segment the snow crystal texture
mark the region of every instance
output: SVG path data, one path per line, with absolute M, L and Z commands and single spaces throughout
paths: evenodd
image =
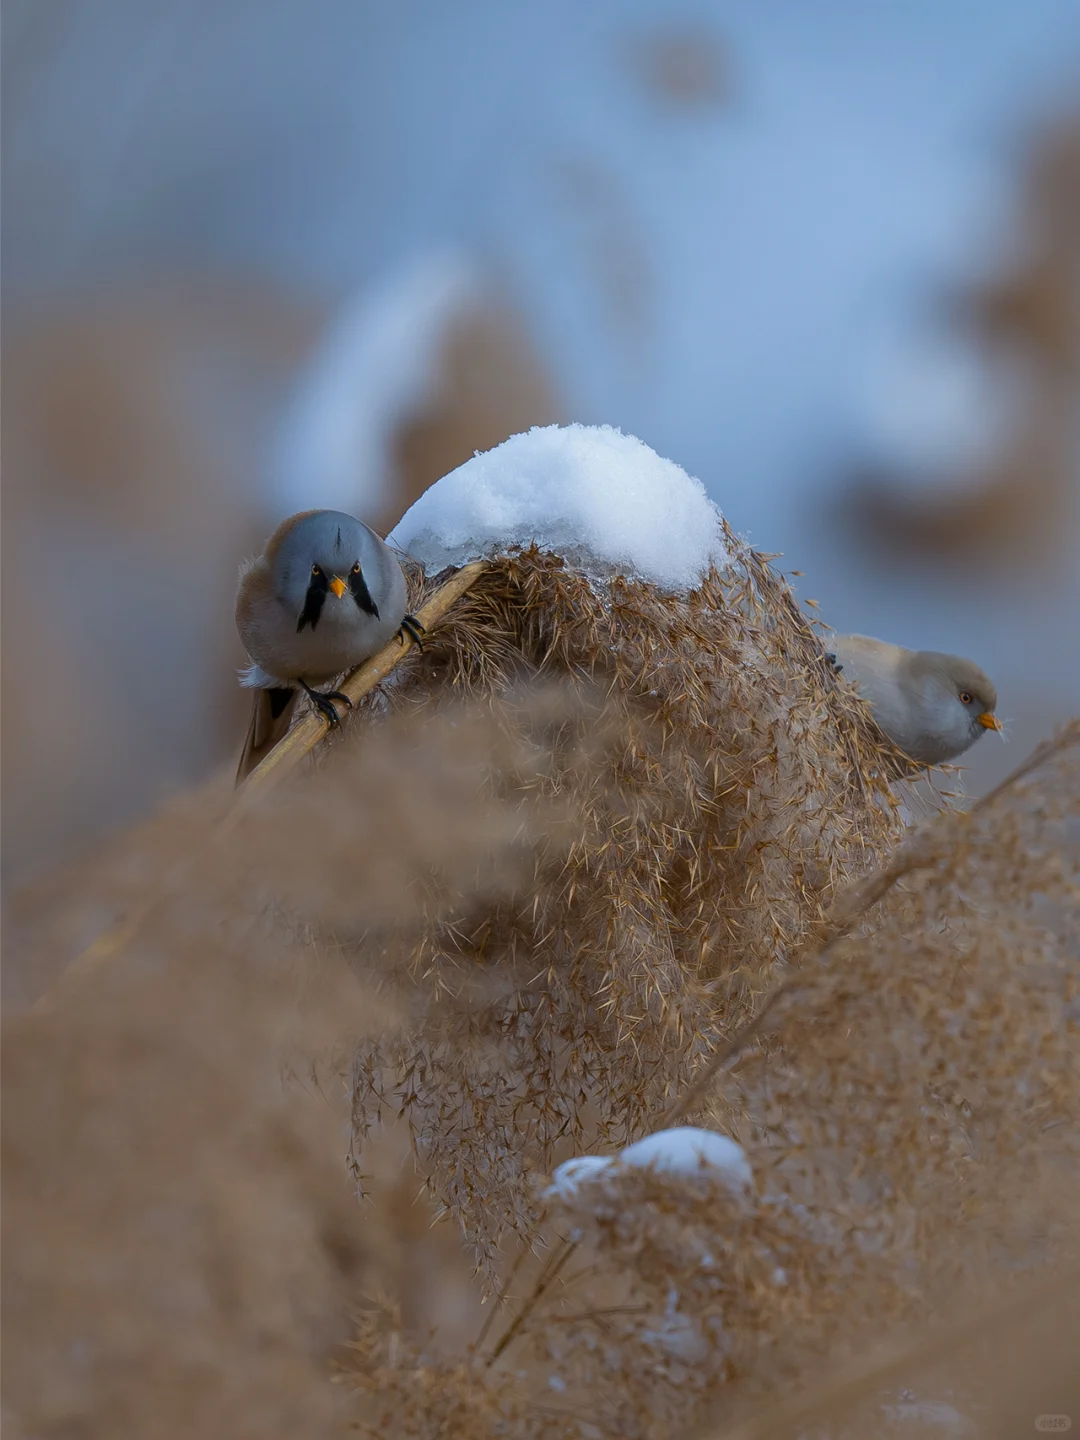
M 685 592 L 696 587 L 711 563 L 722 567 L 727 561 L 719 513 L 698 481 L 635 438 L 609 426 L 591 427 L 578 425 L 537 427 L 473 458 L 434 484 L 407 512 L 388 540 L 423 564 L 427 573 L 533 543 L 596 575 L 618 573 L 646 580 L 667 591 Z

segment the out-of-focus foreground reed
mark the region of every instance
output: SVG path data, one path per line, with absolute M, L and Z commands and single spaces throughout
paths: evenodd
M 212 837 L 223 797 L 211 788 L 100 855 L 67 897 L 72 912 L 160 895 L 129 943 L 41 1011 L 9 1022 L 4 1045 L 5 1424 L 24 1436 L 627 1436 L 889 1432 L 967 1424 L 993 1436 L 1073 1406 L 1063 1337 L 1076 1333 L 1075 1290 L 1051 1282 L 1076 1261 L 1078 724 L 967 813 L 945 809 L 912 833 L 901 824 L 887 750 L 775 572 L 730 536 L 734 565 L 682 600 L 624 581 L 599 591 L 569 566 L 533 551 L 498 560 L 352 719 L 318 766 L 265 793 L 222 843 Z M 675 1115 L 738 1138 L 756 1175 L 749 1201 L 699 1178 L 621 1171 L 590 1196 L 544 1201 L 546 1177 L 567 1155 L 613 1150 Z

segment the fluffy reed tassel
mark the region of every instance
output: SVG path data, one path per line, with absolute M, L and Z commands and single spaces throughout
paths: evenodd
M 412 976 L 408 1023 L 357 1055 L 353 1085 L 356 1153 L 374 1117 L 388 1107 L 407 1119 L 433 1194 L 458 1220 L 489 1277 L 504 1233 L 528 1234 L 537 1216 L 524 1177 L 588 1143 L 615 1144 L 642 1133 L 705 1059 L 751 1014 L 756 998 L 819 923 L 837 887 L 879 862 L 898 837 L 899 821 L 884 776 L 889 757 L 862 707 L 835 681 L 818 640 L 781 578 L 729 533 L 732 565 L 683 598 L 620 577 L 602 585 L 535 548 L 493 562 L 434 635 L 424 654 L 407 657 L 394 686 L 365 702 L 367 710 L 434 711 L 462 693 L 489 709 L 509 736 L 522 739 L 547 722 L 550 761 L 519 792 L 561 805 L 573 835 L 538 850 L 532 872 L 511 897 L 467 899 L 436 917 L 365 932 L 361 961 L 365 975 Z M 548 723 L 523 696 L 545 682 L 558 683 L 561 699 Z

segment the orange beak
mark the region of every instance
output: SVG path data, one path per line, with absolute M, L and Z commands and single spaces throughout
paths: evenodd
M 329 581 L 329 587 L 338 599 L 342 598 L 347 588 L 346 582 L 336 576 Z M 980 716 L 980 721 L 984 718 Z
M 1001 722 L 992 712 L 984 712 L 976 717 L 978 723 L 987 729 L 1000 732 L 1004 729 Z

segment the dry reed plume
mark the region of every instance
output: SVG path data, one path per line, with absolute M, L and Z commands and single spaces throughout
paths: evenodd
M 525 1179 L 583 1145 L 624 1143 L 651 1126 L 695 1067 L 741 1023 L 822 917 L 838 886 L 884 858 L 899 831 L 884 773 L 888 758 L 859 706 L 833 680 L 816 637 L 785 586 L 759 558 L 728 537 L 736 562 L 684 600 L 623 579 L 596 585 L 555 557 L 531 551 L 495 561 L 433 636 L 424 656 L 412 656 L 372 708 L 427 713 L 460 693 L 483 705 L 510 738 L 549 737 L 551 764 L 521 791 L 560 805 L 575 822 L 570 843 L 539 852 L 533 872 L 512 898 L 492 904 L 469 895 L 447 915 L 365 934 L 362 959 L 369 973 L 383 949 L 414 986 L 408 1024 L 360 1052 L 352 1090 L 358 1148 L 372 1117 L 388 1108 L 407 1120 L 434 1197 L 458 1219 L 490 1282 L 507 1230 L 530 1236 L 538 1215 Z M 530 691 L 557 682 L 565 712 L 539 718 Z

